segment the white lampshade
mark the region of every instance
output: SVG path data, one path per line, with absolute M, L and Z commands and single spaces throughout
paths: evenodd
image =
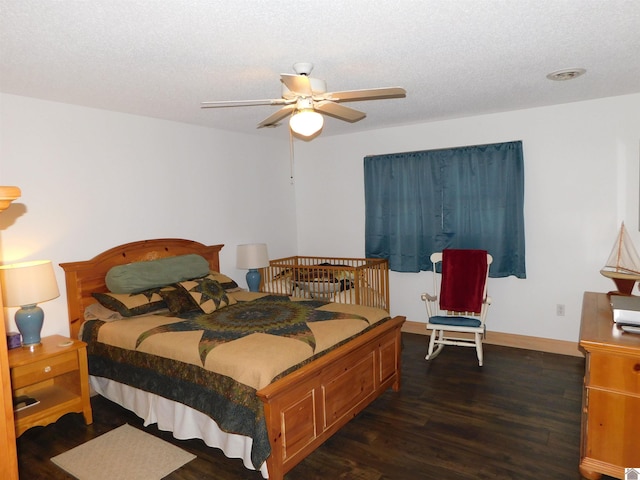
M 290 127 L 294 133 L 307 137 L 313 135 L 322 129 L 324 120 L 322 115 L 312 109 L 304 109 L 293 114 L 290 119 Z
M 60 295 L 51 261 L 45 260 L 43 261 L 33 261 L 0 266 L 0 282 L 2 286 L 3 301 L 6 307 L 13 307 L 31 305 L 50 300 L 56 298 Z
M 267 267 L 269 264 L 267 245 L 263 243 L 258 244 L 245 244 L 237 246 L 237 268 L 242 269 L 254 269 Z

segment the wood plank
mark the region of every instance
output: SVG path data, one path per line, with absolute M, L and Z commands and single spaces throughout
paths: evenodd
M 525 349 L 557 354 L 584 357 L 584 353 L 579 347 L 578 342 L 567 341 L 545 338 L 499 332 L 494 332 L 489 329 L 484 340 L 484 344 L 500 345 L 509 347 Z M 404 325 L 402 331 L 408 333 L 412 333 L 422 335 L 428 335 L 431 333 L 425 328 L 426 323 L 407 320 Z M 460 336 L 466 336 L 462 332 Z M 490 328 L 490 318 L 488 321 Z
M 446 347 L 436 359 L 426 362 L 427 337 L 404 333 L 403 337 L 402 366 L 403 382 L 399 392 L 387 391 L 284 476 L 286 480 L 344 479 L 357 480 L 467 480 L 480 478 L 538 480 L 581 480 L 578 472 L 582 383 L 584 372 L 584 358 L 486 344 L 484 367 L 478 367 L 474 349 Z M 23 434 L 18 441 L 21 478 L 69 479 L 48 459 L 126 422 L 142 429 L 142 419 L 101 397 L 93 397 L 94 423 L 88 427 L 79 413 L 66 415 L 53 425 L 31 429 Z M 198 458 L 168 476 L 166 480 L 186 480 L 214 477 L 218 480 L 261 480 L 260 473 L 246 470 L 239 459 L 227 459 L 220 451 L 205 446 L 200 440 L 177 441 L 168 433 L 151 426 L 144 429 L 195 454 Z

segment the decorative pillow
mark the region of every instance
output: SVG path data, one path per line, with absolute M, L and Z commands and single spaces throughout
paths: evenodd
M 196 311 L 200 311 L 207 314 L 224 307 L 230 305 L 237 303 L 234 297 L 228 295 L 220 282 L 213 280 L 207 276 L 207 277 L 200 278 L 177 283 L 165 288 L 161 289 L 160 293 L 164 299 L 170 311 L 175 314 L 181 314 Z
M 107 273 L 105 280 L 108 290 L 114 293 L 137 293 L 153 288 L 161 287 L 194 278 L 203 277 L 209 273 L 209 264 L 205 258 L 196 254 L 189 254 L 148 261 L 136 262 L 124 265 L 119 265 L 111 268 Z
M 214 271 L 210 271 L 207 277 L 220 283 L 226 291 L 230 291 L 237 290 L 239 287 L 235 281 L 229 277 L 219 272 Z
M 170 311 L 172 313 L 176 315 L 197 311 L 201 311 L 192 298 L 183 288 L 178 288 L 174 285 L 161 288 L 160 293 L 166 303 L 167 307 Z
M 103 306 L 111 310 L 119 313 L 124 317 L 129 317 L 148 313 L 167 308 L 167 304 L 159 292 L 157 288 L 138 293 L 127 293 L 123 294 L 113 293 L 92 293 L 92 296 Z

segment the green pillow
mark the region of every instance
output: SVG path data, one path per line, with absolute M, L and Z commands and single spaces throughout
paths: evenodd
M 105 279 L 107 288 L 114 293 L 135 293 L 195 278 L 206 276 L 209 272 L 209 264 L 205 258 L 196 254 L 188 254 L 179 256 L 171 257 L 148 261 L 136 262 L 129 264 L 112 267 L 108 272 Z

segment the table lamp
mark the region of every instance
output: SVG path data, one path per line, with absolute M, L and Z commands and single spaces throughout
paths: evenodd
M 22 337 L 22 343 L 24 347 L 32 347 L 41 343 L 40 333 L 43 325 L 44 315 L 42 309 L 36 304 L 59 297 L 59 292 L 51 261 L 46 260 L 19 263 L 0 266 L 0 282 L 2 286 L 3 300 L 6 307 L 22 307 L 15 312 L 15 323 Z
M 267 248 L 267 244 L 245 244 L 237 246 L 237 268 L 249 270 L 246 275 L 247 284 L 251 292 L 258 292 L 261 279 L 260 272 L 256 269 L 267 267 L 269 263 Z

